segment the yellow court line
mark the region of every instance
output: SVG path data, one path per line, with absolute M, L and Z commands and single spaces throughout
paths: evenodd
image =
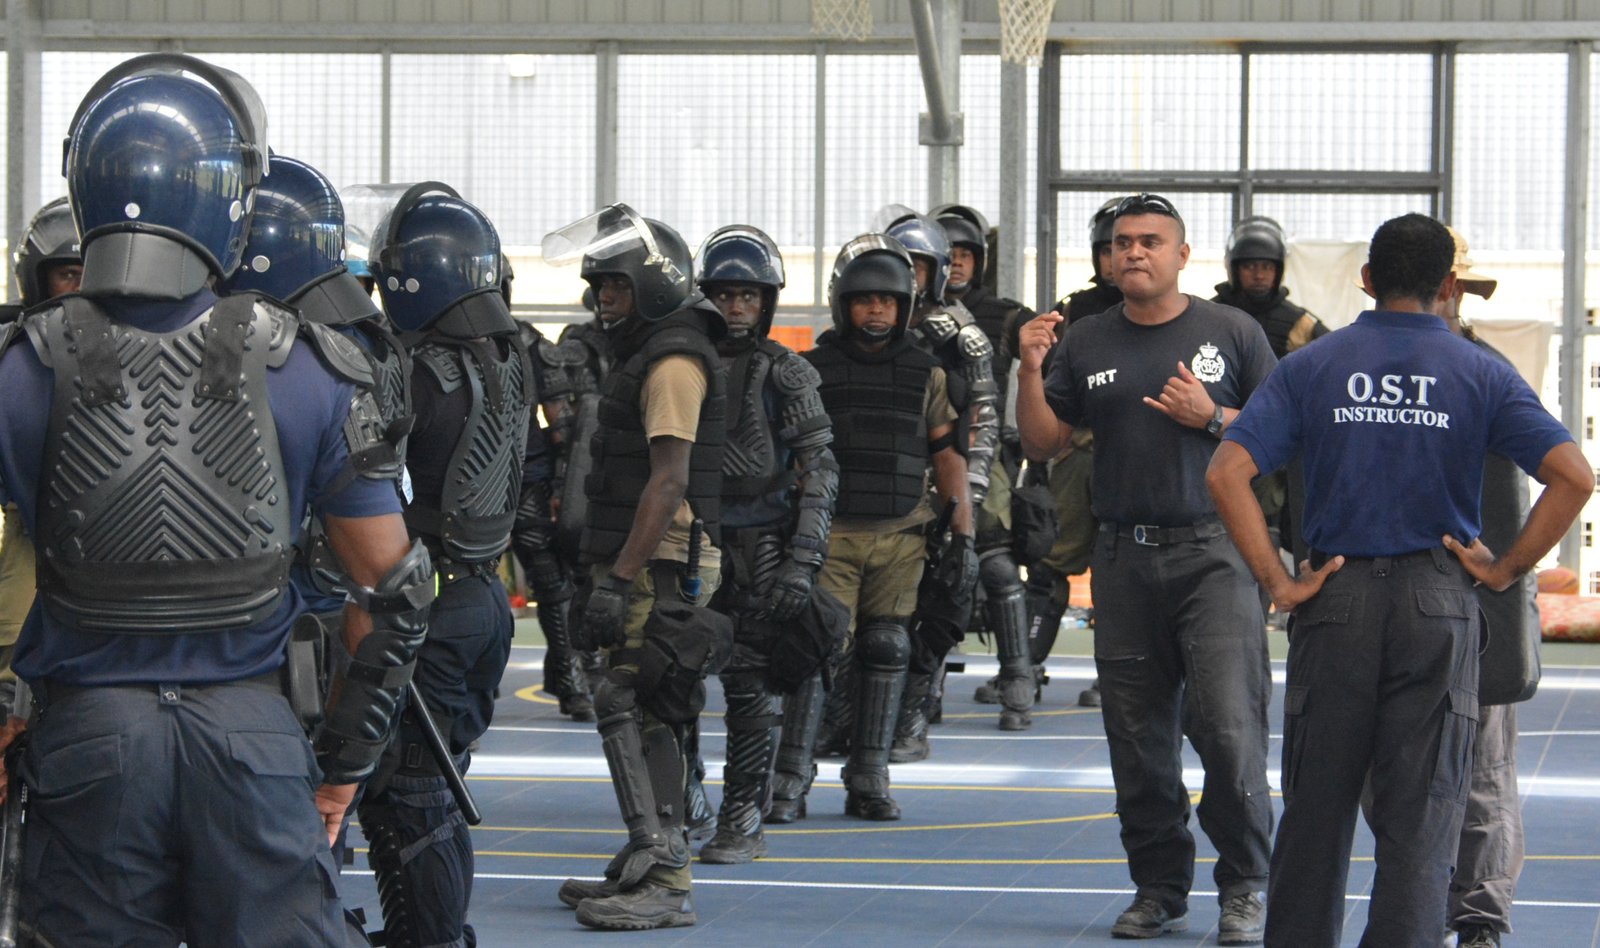
M 1109 812 L 1065 817 L 949 824 L 925 824 L 898 826 L 870 826 L 827 828 L 763 828 L 766 835 L 838 835 L 990 829 L 1051 825 L 1108 820 L 1116 816 Z M 505 832 L 559 834 L 618 834 L 620 829 L 587 829 L 548 827 L 480 826 L 473 828 L 480 832 Z
M 1113 788 L 1027 787 L 988 785 L 958 785 L 904 784 L 896 783 L 893 787 L 898 790 L 984 792 L 1113 795 Z M 474 782 L 588 783 L 611 785 L 609 777 L 576 777 L 521 775 L 468 775 L 467 780 Z M 818 786 L 828 789 L 842 789 L 842 784 L 819 783 Z M 706 779 L 704 786 L 723 786 L 723 781 Z M 1194 801 L 1198 802 L 1198 795 L 1194 795 Z
M 1100 708 L 1084 709 L 1075 709 L 1051 710 L 1032 710 L 1032 718 L 1052 716 L 1093 714 L 1097 715 L 1101 713 Z M 996 710 L 988 713 L 976 712 L 953 713 L 945 712 L 942 716 L 943 720 L 971 719 L 992 719 L 997 718 L 1001 709 L 996 705 Z
M 520 689 L 514 693 L 515 697 L 527 701 L 544 704 L 559 705 L 558 700 L 543 693 L 542 685 L 534 685 Z

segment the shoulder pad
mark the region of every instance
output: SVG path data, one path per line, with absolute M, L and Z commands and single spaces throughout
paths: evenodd
M 970 325 L 961 328 L 957 334 L 957 344 L 963 356 L 968 360 L 993 359 L 994 350 L 985 333 L 976 326 Z
M 308 321 L 301 323 L 301 335 L 308 340 L 326 365 L 339 377 L 346 381 L 366 387 L 374 385 L 374 378 L 368 357 L 357 344 L 332 328 Z
M 278 301 L 260 294 L 254 294 L 253 316 L 257 327 L 265 326 L 269 349 L 267 363 L 269 367 L 279 367 L 287 361 L 294 341 L 304 325 L 308 325 L 310 321 L 302 320 L 298 311 Z
M 17 320 L 0 323 L 0 354 L 4 353 L 14 341 L 23 335 L 23 328 Z
M 413 358 L 416 365 L 426 368 L 433 376 L 444 393 L 451 393 L 463 384 L 465 377 L 465 368 L 459 355 L 451 349 L 444 346 L 433 344 L 426 344 L 417 348 L 413 353 Z
M 774 361 L 770 376 L 777 390 L 785 396 L 796 396 L 816 391 L 821 383 L 821 376 L 811 362 L 791 351 L 787 350 Z
M 531 351 L 542 344 L 546 340 L 540 331 L 530 323 L 522 320 L 516 320 L 518 341 L 523 346 Z
M 956 336 L 960 330 L 961 326 L 954 314 L 948 311 L 942 310 L 930 314 L 924 318 L 919 328 L 926 339 L 936 347 L 943 344 Z
M 47 321 L 62 318 L 63 308 L 58 302 L 51 305 L 36 307 L 28 310 L 15 325 L 19 328 L 18 339 L 23 332 L 28 336 L 40 361 L 44 366 L 53 368 L 48 342 Z

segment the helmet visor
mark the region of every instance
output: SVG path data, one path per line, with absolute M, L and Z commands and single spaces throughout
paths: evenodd
M 558 265 L 569 264 L 587 257 L 597 260 L 607 260 L 644 247 L 644 267 L 658 270 L 674 284 L 686 282 L 688 277 L 669 257 L 663 254 L 651 228 L 639 214 L 626 204 L 619 203 L 611 205 L 546 234 L 540 247 L 546 263 Z

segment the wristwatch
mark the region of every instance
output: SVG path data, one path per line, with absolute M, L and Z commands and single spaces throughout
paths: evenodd
M 1217 405 L 1212 417 L 1205 425 L 1206 432 L 1214 436 L 1218 436 L 1223 428 L 1224 418 L 1224 410 L 1221 405 Z

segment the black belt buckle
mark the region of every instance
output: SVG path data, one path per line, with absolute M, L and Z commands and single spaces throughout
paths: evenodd
M 1148 546 L 1159 546 L 1158 542 L 1150 538 L 1149 531 L 1159 529 L 1159 528 L 1147 525 L 1137 524 L 1133 526 L 1133 539 L 1136 544 Z

